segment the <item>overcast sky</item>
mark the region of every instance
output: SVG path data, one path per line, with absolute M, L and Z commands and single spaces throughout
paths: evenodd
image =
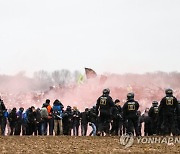
M 140 73 L 156 71 L 179 71 L 180 67 L 180 0 L 87 0 L 13 0 L 0 0 L 0 74 L 14 74 L 22 70 L 26 71 L 28 75 L 35 71 L 43 69 L 48 71 L 52 71 L 58 69 L 66 69 L 83 71 L 83 67 L 90 67 L 99 73 L 107 72 L 116 73 L 125 73 L 127 72 Z

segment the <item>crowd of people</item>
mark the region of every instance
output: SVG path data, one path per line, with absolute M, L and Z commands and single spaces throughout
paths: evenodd
M 42 104 L 42 108 L 36 108 L 32 106 L 25 110 L 22 106 L 17 110 L 15 106 L 12 110 L 7 110 L 5 104 L 1 98 L 0 101 L 0 115 L 1 135 L 67 135 L 80 136 L 78 135 L 87 136 L 102 136 L 117 135 L 119 136 L 126 133 L 131 134 L 138 136 L 147 135 L 180 135 L 180 102 L 173 95 L 173 89 L 166 89 L 165 93 L 166 95 L 159 103 L 153 100 L 151 109 L 147 108 L 143 114 L 139 111 L 139 103 L 135 99 L 134 93 L 127 93 L 127 100 L 123 105 L 118 98 L 114 102 L 112 98 L 111 98 L 109 89 L 104 89 L 102 95 L 97 99 L 97 103 L 91 108 L 87 108 L 81 113 L 76 106 L 72 107 L 67 105 L 66 109 L 63 104 L 60 100 L 56 99 L 53 103 L 48 99 Z M 142 129 L 142 125 L 144 122 L 144 129 Z M 78 131 L 81 130 L 81 133 Z

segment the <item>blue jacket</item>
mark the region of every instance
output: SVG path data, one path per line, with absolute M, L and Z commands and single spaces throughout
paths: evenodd
M 3 118 L 8 118 L 9 113 L 6 111 L 5 111 L 3 116 L 5 117 Z
M 60 105 L 54 105 L 53 108 L 53 116 L 55 120 L 62 119 L 62 109 Z

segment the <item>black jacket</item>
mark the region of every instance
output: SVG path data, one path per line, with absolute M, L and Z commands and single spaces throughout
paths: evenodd
M 63 121 L 64 126 L 72 127 L 72 116 L 73 118 L 72 110 L 66 110 L 63 112 L 63 116 L 61 117 L 63 117 L 62 121 Z
M 36 112 L 33 112 L 31 108 L 29 108 L 27 114 L 28 123 L 35 124 L 36 122 Z
M 81 124 L 85 124 L 84 125 L 88 124 L 89 118 L 89 112 L 87 111 L 83 112 L 82 111 L 80 115 L 81 123 Z
M 150 118 L 154 121 L 157 121 L 158 117 L 159 110 L 158 106 L 152 106 L 149 111 L 148 114 Z
M 122 120 L 122 109 L 120 105 L 115 105 L 112 109 L 112 119 Z
M 73 113 L 73 124 L 78 125 L 80 124 L 80 112 L 78 110 L 74 110 Z
M 123 118 L 126 118 L 124 119 L 129 118 L 133 118 L 137 117 L 137 112 L 139 108 L 139 103 L 137 101 L 133 100 L 129 100 L 124 104 L 123 109 Z
M 100 111 L 100 115 L 103 114 L 107 115 L 111 115 L 112 113 L 111 114 L 111 109 L 114 105 L 114 103 L 111 97 L 106 95 L 102 95 L 102 96 L 98 98 L 96 105 L 96 114 L 98 115 Z
M 161 101 L 159 107 L 159 114 L 164 115 L 173 116 L 177 116 L 178 112 L 178 103 L 177 99 L 173 96 L 169 96 L 171 97 L 164 97 Z
M 91 108 L 89 112 L 89 122 L 96 124 L 97 120 L 97 116 L 96 111 L 94 108 Z
M 3 100 L 0 99 L 0 118 L 3 117 L 4 111 L 5 113 L 6 108 L 4 104 Z
M 9 114 L 8 119 L 10 123 L 14 123 L 17 122 L 17 117 L 16 110 L 12 110 Z

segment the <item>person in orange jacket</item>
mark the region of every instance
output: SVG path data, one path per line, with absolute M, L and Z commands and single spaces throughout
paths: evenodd
M 49 135 L 53 135 L 54 119 L 53 121 L 53 110 L 50 104 L 50 100 L 48 99 L 47 98 L 45 103 L 47 104 L 48 117 L 47 122 L 47 126 L 50 125 L 49 126 Z M 46 126 L 46 130 L 47 128 Z

